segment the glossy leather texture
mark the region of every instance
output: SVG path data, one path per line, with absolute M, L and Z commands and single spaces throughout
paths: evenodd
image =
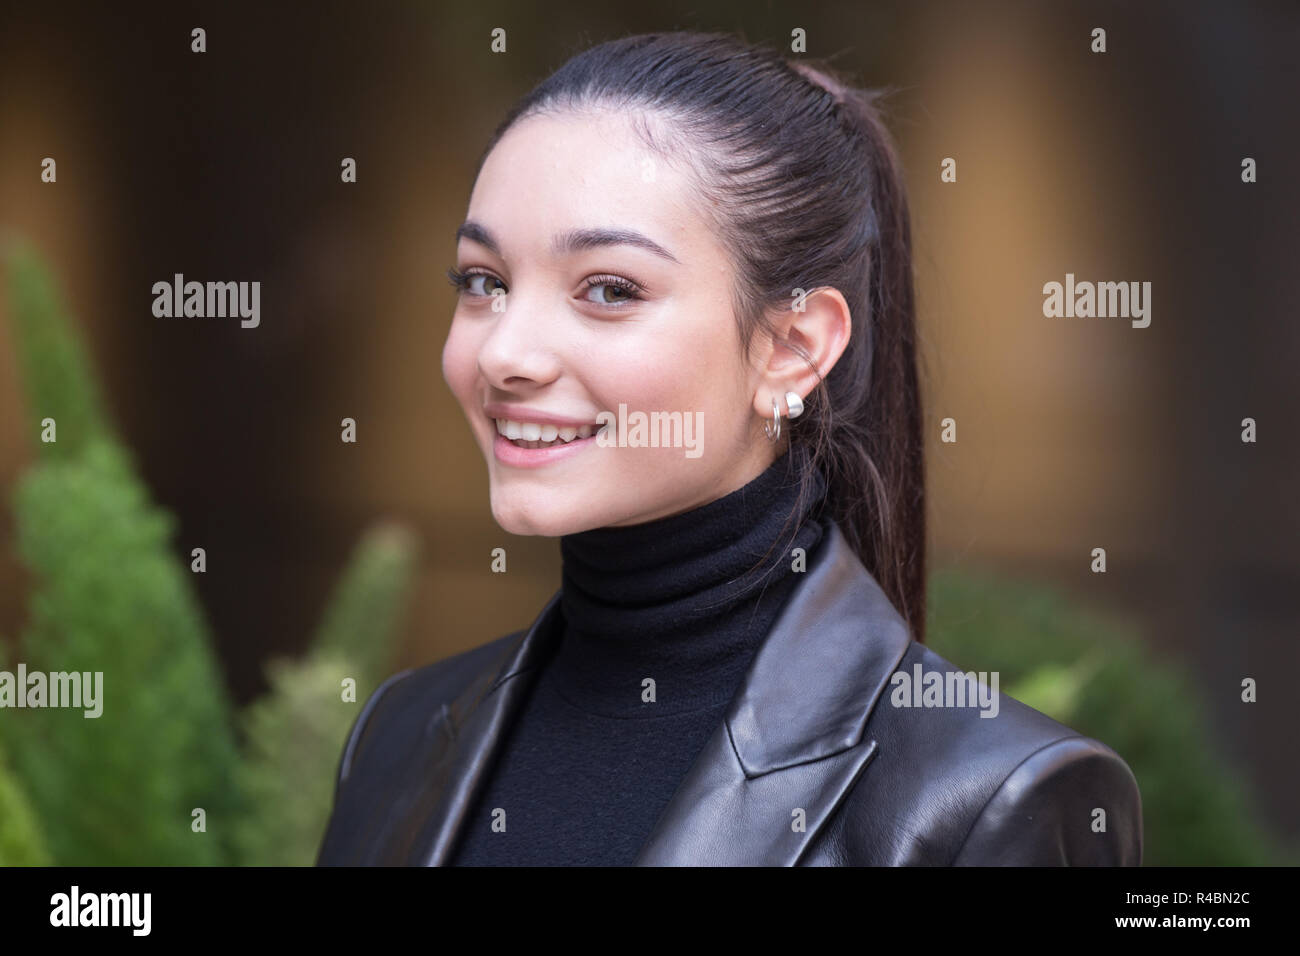
M 834 525 L 757 653 L 729 708 L 668 803 L 636 860 L 638 865 L 1140 865 L 1142 849 L 1141 799 L 1134 775 L 1116 752 L 1001 693 L 995 717 L 984 717 L 976 706 L 894 706 L 892 675 L 961 671 L 913 639 L 900 616 Z M 396 674 L 371 695 L 355 723 L 340 761 L 334 807 L 318 856 L 318 865 L 443 865 L 545 652 L 562 626 L 558 591 L 530 627 L 437 663 Z

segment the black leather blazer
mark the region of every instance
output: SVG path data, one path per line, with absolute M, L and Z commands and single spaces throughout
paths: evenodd
M 1140 865 L 1142 848 L 1141 800 L 1134 775 L 1116 752 L 1002 693 L 995 718 L 982 717 L 976 707 L 895 707 L 889 679 L 897 672 L 960 671 L 910 636 L 905 623 L 834 525 L 752 662 L 723 720 L 705 744 L 640 851 L 637 865 Z M 333 811 L 319 853 L 317 865 L 444 865 L 544 653 L 561 625 L 558 591 L 530 627 L 437 663 L 395 674 L 371 695 L 355 723 L 340 760 Z

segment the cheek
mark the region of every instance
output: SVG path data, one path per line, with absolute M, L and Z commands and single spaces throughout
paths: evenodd
M 652 334 L 632 336 L 614 348 L 607 342 L 597 351 L 599 361 L 584 361 L 584 382 L 600 408 L 617 413 L 619 402 L 626 404 L 628 412 L 678 412 L 690 417 L 692 431 L 688 439 L 702 448 L 702 456 L 710 462 L 746 441 L 750 410 L 734 329 L 721 322 L 706 328 L 689 317 L 706 313 L 684 309 L 669 322 L 656 323 Z M 686 456 L 680 448 L 648 447 L 621 451 L 619 463 L 635 472 L 637 482 L 680 482 L 683 469 L 695 473 L 701 463 L 696 455 Z M 649 458 L 655 461 L 653 472 L 645 471 Z
M 665 336 L 661 334 L 652 337 L 626 341 L 613 348 L 607 344 L 594 352 L 590 360 L 583 360 L 583 382 L 591 396 L 602 409 L 617 412 L 619 403 L 625 404 L 629 411 L 662 411 L 683 410 L 687 404 L 698 404 L 700 375 L 689 352 L 680 350 Z
M 477 373 L 478 344 L 469 327 L 459 320 L 453 320 L 442 354 L 442 370 L 444 379 L 448 386 L 462 402 L 471 396 Z
M 703 309 L 684 309 L 671 329 L 664 329 L 653 347 L 647 347 L 638 373 L 629 368 L 629 374 L 638 374 L 638 381 L 642 382 L 644 399 L 658 409 L 702 412 L 714 419 L 729 415 L 738 401 L 743 405 L 743 371 L 730 316 L 700 322 L 697 317 L 710 314 Z

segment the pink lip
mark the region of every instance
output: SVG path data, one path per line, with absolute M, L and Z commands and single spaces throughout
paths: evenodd
M 497 431 L 494 436 L 494 454 L 498 462 L 512 467 L 529 468 L 540 467 L 577 454 L 594 444 L 597 434 L 569 442 L 546 447 L 528 448 L 518 446 Z
M 550 424 L 559 427 L 580 427 L 584 425 L 594 425 L 598 424 L 591 419 L 582 420 L 555 415 L 541 410 L 531 409 L 524 406 L 496 403 L 492 403 L 484 405 L 484 412 L 492 420 L 495 428 L 495 419 L 501 419 L 540 424 Z

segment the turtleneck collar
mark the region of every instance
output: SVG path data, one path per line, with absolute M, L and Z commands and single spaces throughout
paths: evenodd
M 717 706 L 730 700 L 750 661 L 801 576 L 792 569 L 792 550 L 802 548 L 809 555 L 825 534 L 825 479 L 814 469 L 804 506 L 796 512 L 800 490 L 796 451 L 782 455 L 768 469 L 741 488 L 691 511 L 633 526 L 601 528 L 561 537 L 563 635 L 547 671 L 548 682 L 572 705 L 592 714 L 616 717 L 651 717 Z M 656 703 L 642 702 L 642 680 L 655 679 Z

